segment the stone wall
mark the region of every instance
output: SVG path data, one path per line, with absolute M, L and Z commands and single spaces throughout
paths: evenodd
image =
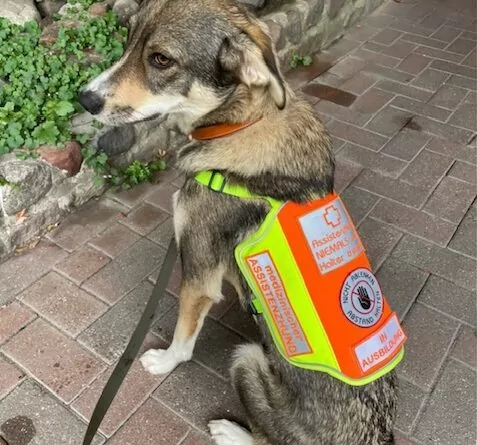
M 87 200 L 104 192 L 105 187 L 93 185 L 94 173 L 83 164 L 79 172 L 62 170 L 48 163 L 48 156 L 44 159 L 21 161 L 11 155 L 0 157 L 0 175 L 16 186 L 0 185 L 0 259 L 31 243 L 60 221 L 64 215 Z M 381 4 L 383 0 L 270 0 L 264 4 L 263 0 L 243 0 L 248 4 L 260 6 L 256 13 L 267 23 L 276 46 L 283 71 L 287 72 L 292 54 L 307 55 L 325 48 L 344 34 L 345 30 L 362 16 L 369 13 Z M 121 128 L 104 128 L 98 131 L 91 125 L 92 119 L 87 113 L 74 117 L 73 126 L 78 132 L 95 131 L 94 145 L 108 153 L 115 164 L 124 165 L 136 159 L 149 162 L 159 150 L 170 148 L 181 142 L 182 137 L 171 132 L 163 125 L 154 121 Z M 0 0 L 0 16 L 5 16 L 18 24 L 28 19 L 39 19 L 31 0 Z M 116 0 L 121 7 L 121 12 L 134 10 L 137 5 L 134 0 Z

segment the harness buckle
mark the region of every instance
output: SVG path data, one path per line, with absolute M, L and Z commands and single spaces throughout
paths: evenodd
M 213 183 L 216 176 L 220 174 L 219 173 L 217 170 L 213 170 L 211 173 L 209 181 L 207 185 L 207 187 L 211 190 L 219 192 L 223 192 L 224 188 L 225 189 L 226 184 L 226 180 L 222 175 L 222 183 L 220 187 L 216 188 L 214 188 Z

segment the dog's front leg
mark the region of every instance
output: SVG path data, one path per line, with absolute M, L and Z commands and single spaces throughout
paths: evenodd
M 203 279 L 198 281 L 196 277 L 193 281 L 187 280 L 187 276 L 183 278 L 180 295 L 178 318 L 172 342 L 168 349 L 164 350 L 158 349 L 156 350 L 152 349 L 143 354 L 140 360 L 145 369 L 152 374 L 164 374 L 170 372 L 180 363 L 191 359 L 196 340 L 203 325 L 204 319 L 213 304 L 221 298 L 221 286 L 223 274 L 217 270 L 213 273 L 209 273 Z

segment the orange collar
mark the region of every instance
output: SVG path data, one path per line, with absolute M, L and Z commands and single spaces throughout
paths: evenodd
M 242 123 L 225 123 L 201 127 L 197 128 L 191 132 L 190 136 L 196 140 L 209 140 L 224 137 L 230 135 L 248 127 L 257 122 L 258 122 L 259 118 L 258 120 L 241 122 Z

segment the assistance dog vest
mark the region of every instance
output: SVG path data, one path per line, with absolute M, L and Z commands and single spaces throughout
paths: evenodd
M 269 197 L 253 195 L 244 187 L 228 183 L 220 173 L 207 171 L 196 175 L 195 180 L 213 190 L 244 199 L 265 199 L 270 205 L 270 210 L 259 229 L 235 247 L 235 259 L 254 296 L 252 303 L 255 313 L 263 315 L 278 350 L 287 361 L 298 367 L 324 372 L 351 385 L 368 384 L 392 370 L 403 358 L 405 337 L 397 316 L 390 308 L 374 275 L 357 231 L 339 196 L 335 193 L 302 204 L 278 201 Z

